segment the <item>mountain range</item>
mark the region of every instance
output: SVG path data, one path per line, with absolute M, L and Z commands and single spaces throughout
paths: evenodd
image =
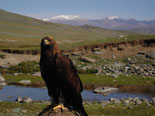
M 42 19 L 42 20 L 56 23 L 67 24 L 77 26 L 87 25 L 100 27 L 102 28 L 116 30 L 123 30 L 135 32 L 146 34 L 155 34 L 155 20 L 142 20 L 130 19 L 126 19 L 120 18 L 117 16 L 113 16 L 101 19 L 85 19 L 78 17 L 80 16 L 74 15 L 58 15 L 60 16 L 55 16 L 49 19 Z
M 4 48 L 19 49 L 40 49 L 40 42 L 42 37 L 49 36 L 53 37 L 58 43 L 62 49 L 69 49 L 85 45 L 111 41 L 112 40 L 108 38 L 112 38 L 114 37 L 113 41 L 120 41 L 120 36 L 122 35 L 126 36 L 130 35 L 134 35 L 136 34 L 128 31 L 117 31 L 115 30 L 105 29 L 97 27 L 85 25 L 86 26 L 75 26 L 63 24 L 54 23 L 40 20 L 30 17 L 5 11 L 0 9 L 0 49 Z M 72 19 L 79 19 L 79 17 L 75 16 L 67 16 L 69 17 L 64 17 L 69 20 Z M 59 17 L 55 17 L 56 20 Z

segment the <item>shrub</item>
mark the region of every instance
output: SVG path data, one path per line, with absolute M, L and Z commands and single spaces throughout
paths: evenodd
M 6 56 L 7 55 L 0 54 L 0 58 L 4 59 Z
M 13 66 L 9 67 L 9 72 L 12 73 L 18 72 L 23 73 L 31 73 L 40 71 L 39 65 L 38 62 L 34 61 L 29 61 L 25 62 L 21 62 L 20 64 Z

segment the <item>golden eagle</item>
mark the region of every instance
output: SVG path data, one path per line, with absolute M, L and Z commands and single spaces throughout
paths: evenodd
M 41 49 L 40 66 L 41 74 L 45 82 L 48 89 L 48 95 L 50 96 L 53 108 L 53 110 L 59 108 L 63 109 L 65 105 L 66 106 L 74 109 L 82 116 L 88 116 L 84 109 L 83 105 L 82 104 L 82 100 L 81 93 L 83 89 L 82 83 L 79 77 L 76 69 L 72 62 L 68 57 L 63 55 L 58 47 L 55 40 L 51 38 L 47 37 L 44 37 L 41 42 Z

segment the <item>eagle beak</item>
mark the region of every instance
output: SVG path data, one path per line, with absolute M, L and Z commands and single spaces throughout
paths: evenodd
M 47 40 L 45 38 L 44 43 L 46 45 L 50 45 L 51 43 Z

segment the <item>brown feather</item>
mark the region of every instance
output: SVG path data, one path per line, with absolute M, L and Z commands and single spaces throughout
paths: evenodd
M 44 37 L 41 42 L 41 49 L 40 66 L 41 74 L 46 84 L 48 89 L 48 93 L 51 98 L 52 96 L 54 100 L 57 105 L 60 101 L 59 98 L 63 98 L 64 99 L 63 103 L 67 105 L 71 106 L 80 113 L 84 116 L 87 116 L 87 113 L 86 113 L 82 104 L 82 101 L 81 92 L 83 89 L 82 83 L 79 77 L 76 69 L 74 65 L 70 59 L 62 54 L 56 42 L 53 38 L 45 37 Z

